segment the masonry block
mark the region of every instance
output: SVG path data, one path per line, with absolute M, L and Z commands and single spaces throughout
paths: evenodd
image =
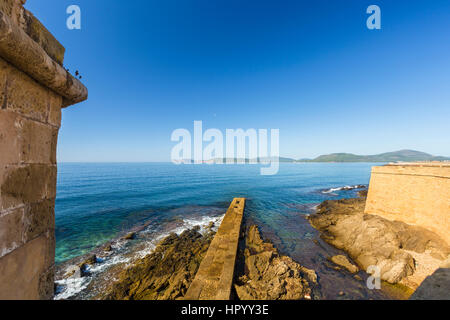
M 3 168 L 3 170 L 0 167 L 0 174 L 3 171 L 3 175 L 1 179 L 2 183 L 0 189 L 0 209 L 4 210 L 16 207 L 22 204 L 27 204 L 40 201 L 46 199 L 52 199 L 56 197 L 56 188 L 57 170 L 55 165 L 32 164 L 30 165 L 8 166 Z
M 41 296 L 39 288 L 42 282 L 41 278 L 51 266 L 47 266 L 48 253 L 48 238 L 44 235 L 29 242 L 0 259 L 0 300 L 11 300 L 15 299 L 26 300 L 51 298 L 49 296 L 45 297 Z
M 2 151 L 0 154 L 0 163 L 5 164 L 23 163 L 28 164 L 34 163 L 39 164 L 56 164 L 56 149 L 58 134 L 58 129 L 57 127 L 24 118 L 14 112 L 2 111 L 0 114 L 0 147 Z
M 49 111 L 49 96 L 48 89 L 44 87 L 24 73 L 14 68 L 10 67 L 2 68 L 1 65 L 6 63 L 5 61 L 0 59 L 0 69 L 2 73 L 6 72 L 6 79 L 3 88 L 3 100 L 2 109 L 14 111 L 27 117 L 28 118 L 43 122 L 47 122 Z
M 24 228 L 23 224 L 24 218 L 24 207 L 20 208 L 14 209 L 9 212 L 6 212 L 0 215 L 0 257 L 4 256 L 24 244 Z

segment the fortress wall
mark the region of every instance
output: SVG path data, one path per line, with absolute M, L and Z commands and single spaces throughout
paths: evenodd
M 57 176 L 56 155 L 57 139 L 61 121 L 61 108 L 83 100 L 87 98 L 87 91 L 81 83 L 66 72 L 62 66 L 64 54 L 64 48 L 45 28 L 34 16 L 23 8 L 24 0 L 0 0 L 0 299 L 49 299 L 53 297 L 54 284 L 55 226 L 54 208 Z
M 365 212 L 368 214 L 375 214 L 390 220 L 398 220 L 408 224 L 420 226 L 432 231 L 439 235 L 450 245 L 450 163 L 412 163 L 410 164 L 389 165 L 380 167 L 373 167 Z

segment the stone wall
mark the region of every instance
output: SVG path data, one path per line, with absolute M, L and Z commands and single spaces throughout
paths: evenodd
M 87 99 L 87 89 L 63 68 L 64 48 L 31 13 L 23 8 L 24 0 L 0 0 L 0 299 L 49 299 L 53 297 L 54 283 L 53 279 L 54 269 L 55 241 L 54 231 L 55 227 L 54 209 L 57 173 L 56 156 L 57 137 L 61 122 L 61 108 Z
M 398 220 L 409 224 L 423 227 L 436 233 L 450 245 L 450 163 L 412 163 L 410 164 L 395 164 L 373 168 L 368 195 L 365 212 L 369 214 L 375 214 L 390 220 Z

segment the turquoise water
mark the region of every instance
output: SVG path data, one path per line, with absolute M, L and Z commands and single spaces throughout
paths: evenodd
M 315 205 L 325 200 L 355 196 L 356 191 L 326 191 L 327 189 L 350 185 L 369 184 L 371 166 L 376 164 L 360 163 L 322 164 L 318 163 L 300 164 L 281 164 L 279 174 L 274 176 L 260 176 L 260 165 L 176 165 L 168 163 L 116 164 L 98 164 L 65 163 L 59 164 L 56 206 L 56 261 L 60 263 L 85 253 L 136 226 L 150 221 L 154 228 L 171 220 L 223 214 L 234 197 L 246 197 L 248 200 L 245 213 L 246 219 L 259 224 L 267 236 L 274 240 L 280 249 L 291 253 L 298 249 L 299 240 L 310 237 L 308 229 L 302 227 L 298 217 L 311 211 Z

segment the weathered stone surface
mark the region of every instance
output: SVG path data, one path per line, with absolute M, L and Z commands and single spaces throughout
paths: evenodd
M 42 273 L 41 274 L 39 278 L 38 289 L 38 294 L 41 300 L 42 299 L 50 299 L 53 297 L 54 293 L 54 283 L 55 271 L 54 266 L 51 266 L 51 267 Z
M 24 213 L 24 208 L 18 208 L 2 215 L 0 215 L 0 257 L 4 256 L 20 246 L 24 243 L 23 221 Z
M 19 300 L 38 299 L 49 299 L 52 295 L 44 296 L 40 296 L 40 287 L 42 283 L 41 276 L 45 274 L 51 265 L 48 264 L 48 240 L 46 236 L 42 236 L 29 242 L 0 259 L 0 300 L 21 299 Z M 53 293 L 50 289 L 49 293 Z
M 187 300 L 226 300 L 230 299 L 239 239 L 241 231 L 241 224 L 245 207 L 245 198 L 235 198 L 228 209 L 222 222 L 197 273 L 193 282 L 190 286 L 185 298 Z
M 408 225 L 401 222 L 393 222 L 377 216 L 364 214 L 365 198 L 333 201 L 326 201 L 319 206 L 316 213 L 309 218 L 313 226 L 322 232 L 323 239 L 336 247 L 347 252 L 352 259 L 365 271 L 370 266 L 378 266 L 381 270 L 381 279 L 391 283 L 397 283 L 416 272 L 415 260 L 412 255 L 414 253 L 425 253 L 442 258 L 449 256 L 450 250 L 446 243 L 437 235 L 423 228 Z
M 21 147 L 21 140 L 17 133 L 18 129 L 16 126 L 15 116 L 13 113 L 2 111 L 0 113 L 0 164 L 8 164 L 19 163 L 22 155 L 20 151 Z
M 47 122 L 52 125 L 59 128 L 61 124 L 62 110 L 61 112 L 62 102 L 62 98 L 61 96 L 54 93 L 53 91 L 49 90 L 49 111 L 48 118 Z
M 378 167 L 373 166 L 365 213 L 379 216 L 392 221 L 400 221 L 427 229 L 437 234 L 450 246 L 450 221 L 449 217 L 450 209 L 450 163 L 417 163 L 393 165 Z
M 246 232 L 245 261 L 245 274 L 240 276 L 235 287 L 238 298 L 242 300 L 294 300 L 319 298 L 318 283 L 317 276 L 315 272 L 300 265 L 287 256 L 281 256 L 271 243 L 262 241 L 257 226 L 250 226 Z
M 7 164 L 19 163 L 56 164 L 56 149 L 58 134 L 58 128 L 21 117 L 21 116 L 13 112 L 4 111 L 0 113 L 0 147 L 2 151 L 0 155 L 0 163 Z
M 12 111 L 19 113 L 28 119 L 32 119 L 43 123 L 47 123 L 55 127 L 60 128 L 61 118 L 62 97 L 41 85 L 24 73 L 16 69 L 10 65 L 0 57 L 0 109 Z
M 2 0 L 0 3 L 0 11 L 4 12 L 6 14 L 18 25 L 20 24 L 20 21 L 23 15 L 23 4 L 25 4 L 26 0 Z
M 9 166 L 0 168 L 1 182 L 0 195 L 1 199 L 0 204 L 0 209 L 6 209 L 18 206 L 24 203 L 29 203 L 38 202 L 44 199 L 52 199 L 56 197 L 56 175 L 57 171 L 55 165 L 51 165 L 31 164 L 33 165 L 17 166 Z
M 31 12 L 23 8 L 23 5 L 27 0 L 2 0 L 0 3 L 0 10 L 8 16 L 13 22 L 24 30 L 28 35 L 32 39 L 43 48 L 50 57 L 61 65 L 62 65 L 64 57 L 65 49 L 54 37 L 40 22 L 39 20 L 35 18 Z
M 0 57 L 0 69 L 2 73 L 5 72 L 6 78 L 4 86 L 2 88 L 2 93 L 5 97 L 1 108 L 17 112 L 29 118 L 43 122 L 46 122 L 49 110 L 48 109 L 49 96 L 48 89 L 41 85 L 24 73 L 17 69 L 11 66 Z
M 21 19 L 20 27 L 27 33 L 29 37 L 37 43 L 49 56 L 51 58 L 60 65 L 62 66 L 64 59 L 65 49 L 56 39 L 45 27 L 32 13 L 24 9 L 23 12 L 23 19 Z
M 8 81 L 8 75 L 11 67 L 9 66 L 7 62 L 0 58 L 0 110 L 6 109 L 7 97 L 8 84 L 7 79 Z
M 32 14 L 23 8 L 24 0 L 1 0 L 0 5 L 0 258 L 0 299 L 50 299 L 53 294 L 54 262 L 55 256 L 54 213 L 54 199 L 56 195 L 56 148 L 58 131 L 61 121 L 61 107 L 85 100 L 87 96 L 87 89 L 63 68 L 64 48 Z
M 45 87 L 49 88 L 64 98 L 63 105 L 66 106 L 83 101 L 87 98 L 87 90 L 80 81 L 71 75 L 59 64 L 52 59 L 38 43 L 31 39 L 29 35 L 20 27 L 15 24 L 7 15 L 0 11 L 0 56 L 18 69 L 24 72 L 37 81 Z
M 55 199 L 44 199 L 42 201 L 30 204 L 25 207 L 24 222 L 25 229 L 24 230 L 24 240 L 27 241 L 34 239 L 36 237 L 49 231 L 54 232 L 55 227 L 54 208 Z
M 54 230 L 54 199 L 43 200 L 43 201 L 23 206 L 0 215 L 0 257 L 5 255 L 29 241 L 30 241 L 41 235 Z
M 99 299 L 114 300 L 171 300 L 183 298 L 193 279 L 199 267 L 201 262 L 207 251 L 214 234 L 210 233 L 203 235 L 198 232 L 198 228 L 184 232 L 180 235 L 172 234 L 161 241 L 153 253 L 144 258 L 137 261 L 128 269 L 122 272 L 119 276 L 119 280 L 110 287 Z

